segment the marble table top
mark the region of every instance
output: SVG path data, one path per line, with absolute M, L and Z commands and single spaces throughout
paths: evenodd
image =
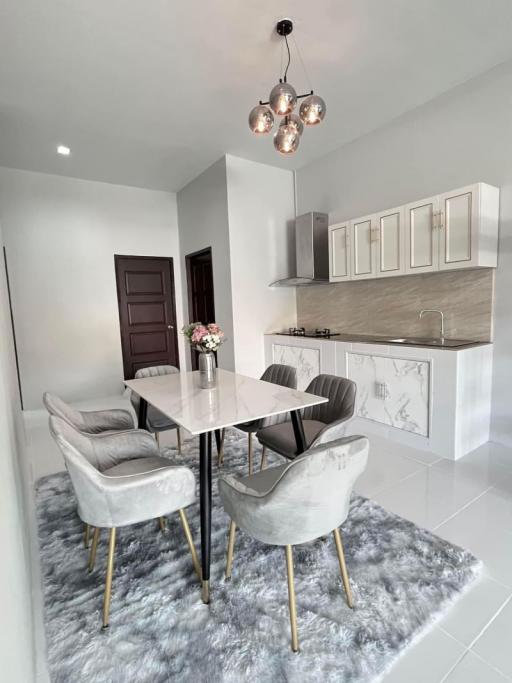
M 224 370 L 217 369 L 217 386 L 213 389 L 202 389 L 199 385 L 199 372 L 186 372 L 124 381 L 125 385 L 135 392 L 153 406 L 191 433 L 196 434 L 222 428 L 327 402 L 326 398 L 291 389 Z

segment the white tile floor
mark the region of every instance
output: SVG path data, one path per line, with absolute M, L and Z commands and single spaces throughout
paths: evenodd
M 512 451 L 496 444 L 487 444 L 457 462 L 442 460 L 414 449 L 372 436 L 368 468 L 356 487 L 357 492 L 374 499 L 386 508 L 427 528 L 439 535 L 470 550 L 484 562 L 485 569 L 481 578 L 423 637 L 410 647 L 383 678 L 384 683 L 498 683 L 512 679 Z M 61 458 L 48 434 L 46 415 L 41 412 L 26 414 L 30 456 L 34 478 L 62 469 Z M 90 409 L 114 405 L 112 398 L 81 406 Z M 125 399 L 115 399 L 116 406 L 122 406 Z M 41 671 L 40 680 L 45 681 L 45 674 Z

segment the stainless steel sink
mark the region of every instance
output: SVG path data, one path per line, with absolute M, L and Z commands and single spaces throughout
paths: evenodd
M 446 339 L 436 338 L 412 338 L 414 337 L 407 338 L 403 337 L 399 338 L 393 338 L 383 339 L 383 341 L 396 344 L 428 346 L 449 347 L 457 347 L 469 345 L 474 343 L 476 343 L 470 340 Z

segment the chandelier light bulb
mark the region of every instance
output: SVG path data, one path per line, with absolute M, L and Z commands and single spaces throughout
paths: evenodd
M 282 121 L 280 125 L 281 126 L 289 125 L 291 127 L 295 127 L 300 137 L 302 135 L 304 128 L 303 122 L 299 116 L 295 114 L 292 114 L 285 117 Z
M 316 95 L 311 95 L 302 102 L 299 110 L 300 116 L 305 125 L 310 126 L 317 125 L 324 119 L 326 111 L 326 105 L 323 99 Z
M 271 91 L 269 97 L 269 104 L 274 113 L 280 116 L 284 116 L 290 114 L 295 108 L 297 101 L 297 95 L 295 89 L 289 84 L 285 82 L 277 84 Z
M 281 155 L 292 155 L 297 149 L 300 142 L 300 135 L 295 125 L 285 124 L 281 124 L 274 136 L 274 147 Z
M 274 117 L 271 110 L 267 106 L 261 105 L 256 105 L 251 111 L 249 115 L 249 126 L 252 132 L 258 135 L 269 133 L 273 127 Z

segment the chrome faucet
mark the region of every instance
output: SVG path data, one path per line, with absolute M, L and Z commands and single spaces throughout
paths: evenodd
M 443 342 L 445 338 L 444 321 L 444 315 L 442 311 L 435 309 L 422 309 L 419 314 L 419 318 L 421 319 L 425 313 L 436 313 L 440 315 L 441 317 L 441 334 L 440 338 Z

